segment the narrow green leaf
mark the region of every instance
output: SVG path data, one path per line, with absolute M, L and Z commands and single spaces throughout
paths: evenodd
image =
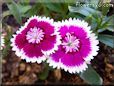
M 102 43 L 106 44 L 106 45 L 111 47 L 114 48 L 114 36 L 110 35 L 100 34 L 99 33 L 98 38 Z
M 64 9 L 64 7 L 66 3 L 56 3 L 59 2 L 66 2 L 63 0 L 41 0 L 41 1 L 46 3 L 44 3 L 45 7 L 46 7 L 50 10 L 58 13 L 62 13 L 67 12 L 65 10 L 67 9 Z
M 70 6 L 68 7 L 70 12 L 80 13 L 81 14 L 85 16 L 89 16 L 95 13 L 100 14 L 100 12 L 92 8 L 84 6 L 80 7 L 76 7 Z
M 99 28 L 98 31 L 98 33 L 100 33 L 108 29 L 104 28 Z
M 22 22 L 21 14 L 19 9 L 17 5 L 13 0 L 11 3 L 12 4 L 7 4 L 9 9 L 11 13 L 12 15 L 13 13 L 13 15 L 17 21 L 17 22 L 21 24 Z
M 23 5 L 27 5 L 28 4 L 29 5 L 30 4 L 30 0 L 19 0 L 19 3 Z
M 110 22 L 110 24 L 114 25 L 114 13 L 111 17 L 110 15 L 111 18 L 109 22 Z
M 62 9 L 62 5 L 59 3 L 45 3 L 45 6 L 50 10 L 55 12 L 62 13 L 63 12 Z
M 19 9 L 21 14 L 22 14 L 26 13 L 30 8 L 31 10 L 31 6 L 29 5 L 24 5 L 18 4 L 18 9 Z
M 108 25 L 112 24 L 113 26 L 114 20 L 114 15 L 108 17 L 106 16 L 104 17 L 102 23 L 102 25 L 100 26 L 105 27 L 108 23 Z
M 102 79 L 96 71 L 89 65 L 88 64 L 88 69 L 84 72 L 80 74 L 80 77 L 89 84 L 94 85 L 102 85 L 103 81 Z
M 69 17 L 76 18 L 82 19 L 84 18 L 80 15 L 73 13 L 68 13 L 67 18 L 71 18 Z
M 26 16 L 25 15 L 25 14 L 30 8 L 31 10 L 31 6 L 29 5 L 25 5 L 17 4 L 17 10 L 20 12 L 21 16 L 20 17 Z M 9 10 L 2 13 L 2 15 L 3 19 L 5 16 L 12 15 L 13 14 L 14 16 L 14 12 L 11 13 Z M 9 6 L 12 10 L 13 7 L 11 3 Z M 16 13 L 16 15 L 17 15 L 17 14 Z
M 90 15 L 90 13 L 81 7 L 76 7 L 68 6 L 70 12 L 80 13 L 81 15 L 88 16 Z
M 78 1 L 76 0 L 64 0 L 65 3 L 70 3 L 68 4 L 76 3 Z
M 92 30 L 95 30 L 96 29 L 98 24 L 96 22 L 92 22 L 91 27 Z
M 37 3 L 31 7 L 26 13 L 25 15 L 26 17 L 30 17 L 34 15 L 37 15 L 41 8 L 41 4 L 39 3 Z

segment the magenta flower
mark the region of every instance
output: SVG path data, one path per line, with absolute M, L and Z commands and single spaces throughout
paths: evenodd
M 49 55 L 53 53 L 58 49 L 58 45 L 60 44 L 60 38 L 59 34 L 55 28 L 54 25 L 53 19 L 48 18 L 44 17 L 32 16 L 34 17 L 29 18 L 28 20 L 23 27 L 22 27 L 15 33 L 17 34 L 12 36 L 14 37 L 11 39 L 12 44 L 11 44 L 13 52 L 14 50 L 16 54 L 16 55 L 22 58 L 23 59 L 24 59 L 28 62 L 36 62 L 40 63 L 45 60 L 47 55 Z
M 47 61 L 49 64 L 49 65 L 54 67 L 54 68 L 58 67 L 56 68 L 61 68 L 71 73 L 76 73 L 76 72 L 78 73 L 83 71 L 86 70 L 87 66 L 87 62 L 90 62 L 94 55 L 95 56 L 96 56 L 98 52 L 97 52 L 99 49 L 99 47 L 97 46 L 99 42 L 98 42 L 97 38 L 94 33 L 93 34 L 90 30 L 90 26 L 87 25 L 89 24 L 84 21 L 78 20 L 80 19 L 75 19 L 75 18 L 73 19 L 69 18 L 71 19 L 60 22 L 56 23 L 55 26 L 57 26 L 59 30 L 61 37 L 61 45 L 59 45 L 59 49 L 55 53 L 51 55 Z

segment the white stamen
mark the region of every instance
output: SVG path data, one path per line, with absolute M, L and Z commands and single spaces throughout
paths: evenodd
M 76 39 L 78 38 L 74 36 L 69 33 L 67 33 L 65 39 L 62 44 L 63 46 L 64 49 L 65 47 L 66 53 L 69 52 L 75 52 L 79 50 L 79 39 Z
M 43 30 L 39 28 L 35 27 L 33 28 L 32 28 L 27 32 L 26 39 L 27 39 L 29 43 L 40 43 L 41 40 L 43 40 L 44 34 Z

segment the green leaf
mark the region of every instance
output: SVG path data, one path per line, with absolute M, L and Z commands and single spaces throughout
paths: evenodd
M 49 72 L 49 68 L 48 64 L 46 64 L 44 63 L 45 68 L 44 68 L 43 72 L 42 72 L 38 75 L 39 79 L 44 80 L 48 77 Z
M 98 33 L 100 33 L 108 29 L 104 28 L 99 28 L 98 31 Z
M 104 27 L 108 24 L 111 25 L 112 24 L 113 26 L 114 20 L 114 15 L 108 17 L 106 16 L 104 17 L 102 23 L 102 25 L 100 26 Z
M 45 5 L 49 10 L 59 13 L 66 13 L 66 9 L 67 11 L 65 4 L 59 3 L 45 3 Z M 64 10 L 64 8 L 65 8 L 65 9 Z
M 20 17 L 27 16 L 25 14 L 30 8 L 31 10 L 31 6 L 29 5 L 25 5 L 17 4 L 17 6 L 16 4 L 17 8 L 21 15 Z M 13 15 L 12 14 L 14 15 L 14 12 L 11 13 L 9 10 L 2 13 L 3 18 L 9 15 Z M 11 9 L 12 11 L 13 6 L 12 8 L 12 4 L 9 4 L 9 6 Z
M 64 0 L 63 1 L 59 0 L 57 0 L 57 1 L 56 3 L 56 1 L 56 0 L 55 1 L 53 0 L 40 0 L 46 3 L 42 4 L 50 10 L 58 13 L 63 13 L 64 12 L 63 8 L 64 10 L 64 6 L 65 2 L 64 4 L 62 3 L 57 3 L 57 2 L 64 2 Z M 65 10 L 66 10 L 66 9 L 65 8 Z
M 81 7 L 76 7 L 68 6 L 70 12 L 80 13 L 81 15 L 88 16 L 91 14 L 83 8 Z
M 84 18 L 80 15 L 73 13 L 68 13 L 67 18 L 71 18 L 69 17 L 76 18 L 82 19 Z
M 111 28 L 111 26 L 107 27 L 107 31 L 108 30 L 112 32 L 114 32 L 114 24 Z
M 29 5 L 23 5 L 19 4 L 18 7 L 19 10 L 20 8 L 20 13 L 22 14 L 26 13 L 30 8 L 31 10 L 31 6 Z
M 94 85 L 102 85 L 103 81 L 102 79 L 96 71 L 89 65 L 88 64 L 88 69 L 84 72 L 80 74 L 80 77 L 89 84 Z
M 80 13 L 80 14 L 85 16 L 89 16 L 95 13 L 101 14 L 100 13 L 100 12 L 92 8 L 84 6 L 80 7 L 76 7 L 70 6 L 68 7 L 70 12 Z
M 114 47 L 114 36 L 110 35 L 100 34 L 98 36 L 99 41 L 100 41 L 108 46 L 112 47 L 113 49 Z
M 26 17 L 30 17 L 34 15 L 37 15 L 41 8 L 41 3 L 37 3 L 31 7 L 26 13 L 25 15 Z
M 70 3 L 76 3 L 77 0 L 64 0 L 65 4 L 66 3 L 72 4 Z
M 17 5 L 13 0 L 11 3 L 12 4 L 7 4 L 9 9 L 11 13 L 12 15 L 13 13 L 13 15 L 17 21 L 17 22 L 21 24 L 22 22 L 21 14 L 19 9 Z
M 110 15 L 111 18 L 109 22 L 110 24 L 114 25 L 114 13 L 111 17 Z
M 103 16 L 98 16 L 95 14 L 93 14 L 91 21 L 92 19 L 92 25 L 90 26 L 95 26 L 93 25 L 97 24 L 96 30 L 98 33 L 102 32 L 106 30 L 108 30 L 112 32 L 114 31 L 114 26 L 112 22 L 113 22 L 113 19 L 114 15 L 113 15 L 109 17 L 105 16 L 101 15 Z
M 103 3 L 102 6 L 102 13 L 103 15 L 107 15 L 108 11 L 109 13 L 110 3 Z
M 30 0 L 19 0 L 19 3 L 23 5 L 27 5 L 28 4 L 29 5 L 30 4 Z

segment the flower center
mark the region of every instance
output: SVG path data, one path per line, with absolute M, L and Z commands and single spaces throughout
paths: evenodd
M 76 36 L 69 34 L 71 33 L 67 33 L 65 39 L 62 44 L 64 49 L 65 49 L 66 53 L 71 52 L 75 52 L 79 50 L 79 39 L 76 38 L 78 37 L 74 37 Z
M 31 28 L 27 33 L 26 38 L 27 39 L 29 43 L 40 43 L 41 40 L 43 40 L 44 34 L 43 30 L 39 29 L 41 28 L 33 27 L 35 28 Z

